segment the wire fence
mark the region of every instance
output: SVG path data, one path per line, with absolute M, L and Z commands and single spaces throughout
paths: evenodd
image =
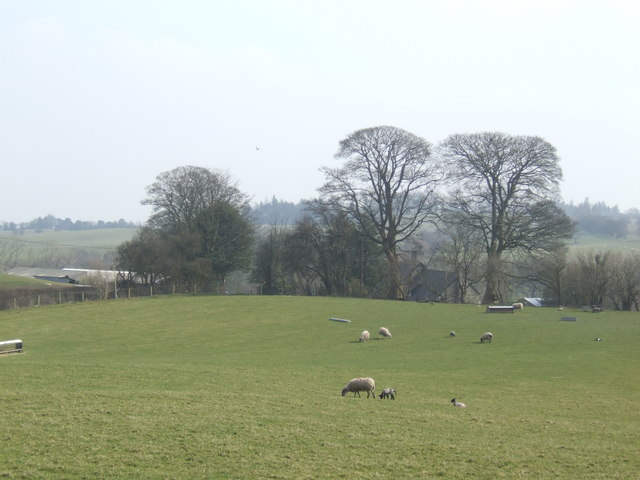
M 108 287 L 81 286 L 53 287 L 39 289 L 27 288 L 19 288 L 0 290 L 0 310 L 6 310 L 59 304 L 78 303 L 89 301 L 117 299 L 125 299 L 139 297 L 150 297 L 158 295 L 185 294 L 195 295 L 200 294 L 212 294 L 219 293 L 206 290 L 200 290 L 195 286 L 188 288 L 178 288 L 172 285 L 141 285 L 123 286 L 116 289 L 112 285 Z

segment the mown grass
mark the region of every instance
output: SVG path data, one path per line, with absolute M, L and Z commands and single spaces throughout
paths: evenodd
M 0 435 L 0 478 L 244 479 L 249 478 L 414 478 L 533 479 L 638 478 L 640 363 L 637 347 L 640 336 L 640 314 L 625 312 L 584 313 L 531 308 L 515 315 L 487 314 L 480 307 L 330 298 L 266 297 L 186 297 L 178 296 L 79 304 L 0 312 L 0 338 L 23 338 L 26 352 L 0 358 L 0 403 L 4 415 Z M 399 392 L 396 401 L 339 396 L 341 387 L 353 376 L 373 376 L 379 390 L 390 385 Z M 363 345 L 356 340 L 361 330 L 370 329 L 373 339 Z M 479 337 L 487 329 L 495 334 L 492 344 L 479 344 Z M 376 339 L 379 326 L 390 328 L 393 339 Z M 468 405 L 466 409 L 453 408 L 448 401 L 454 396 Z M 352 319 L 349 324 L 327 321 L 331 316 Z M 560 322 L 560 316 L 577 315 L 578 322 Z

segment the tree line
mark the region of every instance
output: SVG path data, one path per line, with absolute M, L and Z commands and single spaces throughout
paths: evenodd
M 122 219 L 115 221 L 106 221 L 100 220 L 95 222 L 91 221 L 73 220 L 69 218 L 58 218 L 52 215 L 48 215 L 44 217 L 39 217 L 30 221 L 17 223 L 15 222 L 4 222 L 0 228 L 4 231 L 10 231 L 19 233 L 28 230 L 44 231 L 47 230 L 57 230 L 74 231 L 112 228 L 137 228 L 137 224 Z
M 346 295 L 396 299 L 408 299 L 412 270 L 420 262 L 452 272 L 460 289 L 457 301 L 465 302 L 469 288 L 482 289 L 481 301 L 486 304 L 505 301 L 516 286 L 527 282 L 550 290 L 558 303 L 572 300 L 565 287 L 553 289 L 549 270 L 541 267 L 552 258 L 567 258 L 565 246 L 576 230 L 576 224 L 559 205 L 559 183 L 563 176 L 555 148 L 540 137 L 508 135 L 500 132 L 452 135 L 436 146 L 404 130 L 389 125 L 358 130 L 340 141 L 336 156 L 342 166 L 321 168 L 325 177 L 317 198 L 304 202 L 304 212 L 291 224 L 283 220 L 258 227 L 248 198 L 227 173 L 189 165 L 159 174 L 142 203 L 152 206 L 152 215 L 134 238 L 118 247 L 117 263 L 130 282 L 161 283 L 223 293 L 228 276 L 236 270 L 248 271 L 257 291 L 266 294 Z M 428 225 L 438 237 L 426 253 L 422 236 Z M 602 304 L 603 296 L 578 296 L 579 289 L 572 288 L 573 300 Z M 559 266 L 557 259 L 549 268 Z

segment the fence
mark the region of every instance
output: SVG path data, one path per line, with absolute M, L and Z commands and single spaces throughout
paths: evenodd
M 0 289 L 0 310 L 5 310 L 34 307 L 57 304 L 74 303 L 96 300 L 121 299 L 161 295 L 182 294 L 217 294 L 221 292 L 195 286 L 179 288 L 173 285 L 143 285 L 137 284 L 129 286 L 120 286 L 115 292 L 112 283 L 107 287 L 69 286 L 37 289 L 29 288 L 7 289 Z

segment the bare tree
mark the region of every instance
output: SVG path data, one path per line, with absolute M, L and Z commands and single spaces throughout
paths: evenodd
M 553 250 L 561 243 L 573 235 L 574 225 L 567 215 L 555 204 L 559 191 L 558 184 L 562 177 L 559 159 L 553 146 L 539 137 L 513 136 L 502 133 L 487 132 L 475 134 L 458 134 L 448 137 L 440 146 L 441 156 L 448 165 L 449 180 L 452 186 L 448 208 L 450 215 L 457 223 L 480 233 L 487 256 L 487 266 L 485 274 L 486 286 L 483 302 L 489 304 L 500 298 L 498 280 L 503 273 L 502 254 L 508 251 L 537 252 Z
M 448 238 L 436 245 L 432 260 L 441 265 L 449 272 L 453 272 L 456 278 L 458 297 L 454 300 L 459 303 L 465 303 L 468 290 L 474 285 L 478 284 L 482 279 L 485 265 L 484 261 L 485 257 L 479 232 L 467 229 L 464 225 L 455 224 L 451 225 L 441 224 L 439 229 Z
M 568 252 L 568 248 L 563 245 L 556 250 L 528 256 L 524 261 L 518 263 L 517 271 L 519 276 L 526 280 L 538 285 L 543 285 L 555 303 L 559 306 L 565 304 L 568 299 L 567 295 L 569 263 L 567 256 Z M 545 303 L 549 300 L 545 296 Z
M 287 237 L 287 232 L 285 227 L 280 224 L 271 224 L 267 229 L 257 243 L 254 261 L 252 276 L 253 280 L 261 284 L 261 293 L 268 295 L 291 293 L 287 289 L 286 275 L 284 265 L 287 254 L 285 250 L 285 241 Z
M 627 254 L 617 252 L 612 254 L 609 260 L 608 286 L 607 295 L 616 310 L 621 310 L 630 311 L 634 309 L 638 311 L 638 303 L 640 300 L 640 254 L 636 252 L 631 252 Z
M 24 247 L 25 243 L 16 239 L 4 238 L 0 238 L 0 265 L 4 268 L 14 268 L 17 264 Z
M 140 203 L 153 206 L 153 213 L 148 223 L 153 227 L 167 229 L 172 229 L 178 226 L 194 227 L 200 220 L 201 215 L 215 205 L 221 202 L 240 209 L 248 208 L 246 195 L 237 188 L 237 184 L 228 173 L 194 166 L 183 166 L 162 173 L 157 176 L 155 182 L 147 188 L 147 197 Z
M 612 261 L 612 252 L 608 251 L 602 252 L 591 250 L 578 252 L 575 256 L 575 259 L 570 266 L 570 283 L 573 296 L 575 303 L 579 303 L 590 306 L 602 306 L 608 290 L 609 286 Z
M 337 204 L 354 219 L 367 237 L 381 246 L 386 257 L 389 269 L 389 298 L 405 298 L 405 290 L 400 274 L 399 245 L 411 237 L 431 217 L 436 201 L 435 189 L 442 177 L 431 155 L 431 145 L 425 140 L 399 128 L 388 126 L 380 126 L 356 131 L 340 142 L 336 158 L 345 160 L 344 166 L 340 168 L 322 168 L 327 181 L 320 189 L 324 202 Z

